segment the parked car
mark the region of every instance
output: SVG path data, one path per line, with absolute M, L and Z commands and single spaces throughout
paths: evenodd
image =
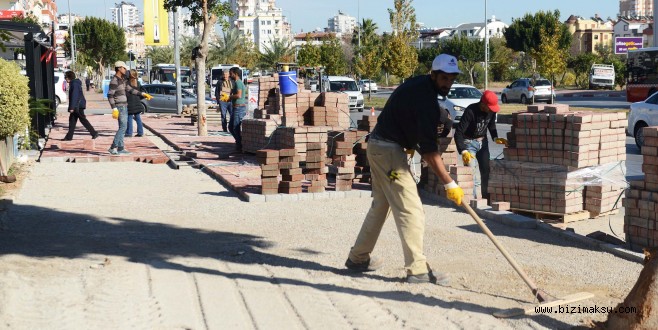
M 378 89 L 377 83 L 368 79 L 363 79 L 359 81 L 359 85 L 363 93 L 368 92 L 377 93 Z
M 343 76 L 325 76 L 323 78 L 322 85 L 323 91 L 328 92 L 344 93 L 348 95 L 349 99 L 349 110 L 356 110 L 359 112 L 363 112 L 364 106 L 364 99 L 360 88 L 354 79 Z
M 168 84 L 151 84 L 142 86 L 143 91 L 154 97 L 150 100 L 142 99 L 141 103 L 145 112 L 162 113 L 177 113 L 176 102 L 176 86 Z M 182 90 L 182 102 L 183 106 L 188 105 L 195 105 L 197 102 L 197 96 L 187 91 Z M 217 104 L 213 100 L 206 96 L 206 105 L 210 105 Z
M 473 86 L 460 84 L 453 84 L 446 98 L 439 96 L 439 102 L 441 106 L 447 109 L 454 123 L 459 122 L 466 108 L 471 104 L 479 102 L 483 93 Z
M 68 102 L 67 84 L 64 77 L 64 73 L 60 72 L 54 72 L 55 96 L 55 108 L 57 108 L 59 104 Z
M 628 116 L 628 125 L 626 129 L 627 134 L 634 137 L 637 146 L 641 149 L 644 142 L 644 137 L 642 128 L 650 126 L 658 126 L 658 92 L 653 94 L 644 101 L 632 103 L 630 106 L 630 110 Z
M 532 79 L 528 78 L 521 78 L 516 80 L 502 91 L 501 98 L 502 103 L 517 102 L 524 104 L 532 104 L 535 102 L 546 102 L 551 104 L 555 98 L 554 88 L 549 80 L 542 78 L 534 80 L 534 84 Z

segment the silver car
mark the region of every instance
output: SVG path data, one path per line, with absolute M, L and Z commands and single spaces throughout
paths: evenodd
M 141 103 L 145 112 L 158 113 L 177 113 L 176 102 L 176 86 L 168 84 L 151 84 L 142 86 L 142 90 L 154 97 L 150 100 L 142 99 Z M 182 102 L 183 106 L 190 105 L 194 105 L 197 103 L 197 99 L 196 95 L 182 89 Z M 216 103 L 206 96 L 206 105 L 212 105 Z
M 658 125 L 658 93 L 654 93 L 644 101 L 632 103 L 630 106 L 630 110 L 628 116 L 628 120 L 627 133 L 634 138 L 637 146 L 641 149 L 644 143 L 644 137 L 642 128 L 650 126 L 654 126 Z
M 448 95 L 445 99 L 441 96 L 439 96 L 439 102 L 442 107 L 448 110 L 454 123 L 459 122 L 466 108 L 471 104 L 479 102 L 483 93 L 473 86 L 460 84 L 453 84 Z
M 501 98 L 502 103 L 519 102 L 523 104 L 532 104 L 535 102 L 546 102 L 550 104 L 555 100 L 555 95 L 553 87 L 549 80 L 541 78 L 534 81 L 529 78 L 522 78 L 516 80 L 502 91 Z

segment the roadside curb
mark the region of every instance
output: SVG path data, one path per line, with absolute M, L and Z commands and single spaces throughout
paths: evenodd
M 485 208 L 473 208 L 476 213 L 484 220 L 488 220 L 503 224 L 511 227 L 523 229 L 535 229 L 555 234 L 568 240 L 584 244 L 588 246 L 614 255 L 627 260 L 640 263 L 644 262 L 644 254 L 628 250 L 621 246 L 599 241 L 588 237 L 577 234 L 572 231 L 557 228 L 547 223 L 541 221 L 507 211 L 494 211 L 488 206 Z M 428 192 L 419 188 L 419 193 L 421 198 L 430 200 L 437 203 L 442 206 L 454 208 L 454 203 L 445 198 Z M 464 210 L 457 209 L 461 212 Z

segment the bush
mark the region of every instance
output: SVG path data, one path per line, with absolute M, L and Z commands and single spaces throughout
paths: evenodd
M 24 132 L 30 121 L 28 101 L 29 95 L 28 78 L 20 74 L 20 69 L 16 64 L 0 59 L 0 76 L 3 77 L 0 81 L 0 138 L 11 136 L 19 132 Z

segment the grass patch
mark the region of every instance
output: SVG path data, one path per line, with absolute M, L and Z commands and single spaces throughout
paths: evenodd
M 388 98 L 378 97 L 372 97 L 369 101 L 366 94 L 365 96 L 364 94 L 364 110 L 373 107 L 378 110 L 382 110 Z

